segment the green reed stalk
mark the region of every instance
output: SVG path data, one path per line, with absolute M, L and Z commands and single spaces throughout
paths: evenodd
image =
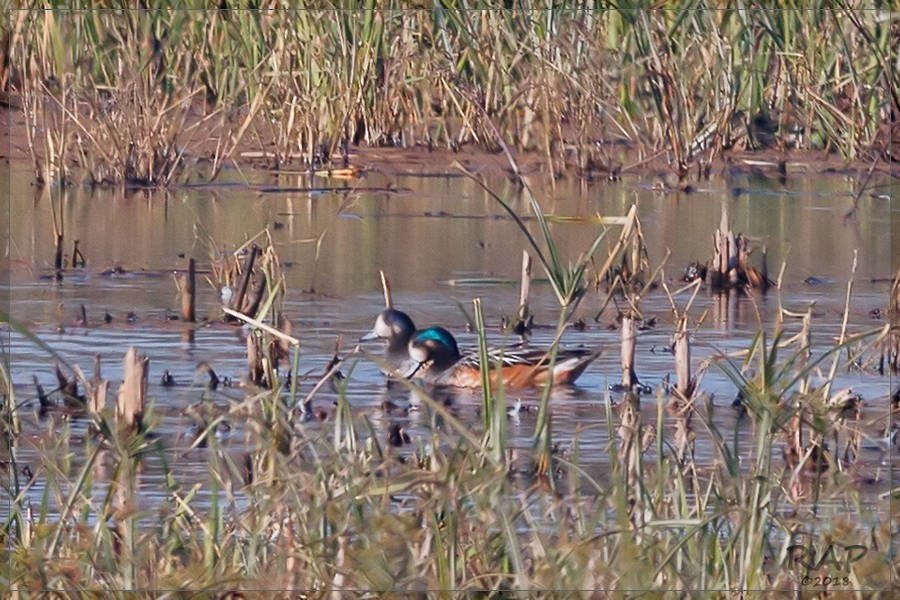
M 209 479 L 210 493 L 209 507 L 204 529 L 203 548 L 203 564 L 208 573 L 212 573 L 216 568 L 218 560 L 218 543 L 221 530 L 220 525 L 221 523 L 218 472 L 219 467 L 217 447 L 217 442 L 215 436 L 209 436 L 208 442 L 210 465 L 210 475 Z
M 478 341 L 478 348 L 480 364 L 480 375 L 482 388 L 483 392 L 482 397 L 483 402 L 482 407 L 482 412 L 483 424 L 485 432 L 490 431 L 491 419 L 493 412 L 493 400 L 492 389 L 490 379 L 490 369 L 489 358 L 483 314 L 480 299 L 477 298 L 473 300 L 474 310 L 475 329 Z
M 547 476 L 552 470 L 552 412 L 549 407 L 551 392 L 553 386 L 552 377 L 543 388 L 535 425 L 535 429 L 532 439 L 532 460 L 536 474 L 540 476 Z M 550 371 L 554 368 L 558 351 L 559 341 L 568 321 L 566 311 L 561 308 L 558 320 L 555 338 L 548 352 L 547 366 Z M 551 475 L 549 482 L 554 486 L 554 479 Z
M 491 450 L 494 462 L 498 464 L 504 464 L 506 442 L 506 420 L 504 387 L 501 375 L 503 356 L 498 357 L 497 372 L 498 389 L 496 396 L 491 384 L 490 371 L 492 367 L 487 345 L 486 331 L 480 298 L 473 301 L 474 307 L 475 330 L 478 337 L 478 346 L 480 366 L 480 374 L 482 386 L 482 418 L 485 435 L 485 443 Z

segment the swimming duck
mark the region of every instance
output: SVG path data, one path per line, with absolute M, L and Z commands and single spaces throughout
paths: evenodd
M 405 377 L 419 379 L 434 385 L 476 388 L 481 386 L 480 361 L 477 351 L 461 352 L 453 335 L 446 328 L 435 326 L 417 331 L 411 318 L 403 312 L 390 308 L 378 314 L 374 329 L 361 340 L 384 339 L 388 343 L 385 356 L 387 362 Z M 553 384 L 572 384 L 602 352 L 583 348 L 573 349 L 559 349 L 553 369 L 549 369 L 549 353 L 547 349 L 514 346 L 506 348 L 489 350 L 489 359 L 492 365 L 501 362 L 501 369 L 491 368 L 490 375 L 492 384 L 496 385 L 500 376 L 507 388 L 522 388 L 542 385 L 552 379 Z
M 549 349 L 520 347 L 511 347 L 500 349 L 489 349 L 488 358 L 491 365 L 490 380 L 493 386 L 501 379 L 506 388 L 523 388 L 543 385 L 550 381 L 554 384 L 565 385 L 574 383 L 592 361 L 600 355 L 601 351 L 582 348 L 572 349 L 558 349 L 555 363 L 551 370 L 549 362 Z M 453 336 L 444 328 L 432 328 L 416 332 L 409 344 L 409 357 L 417 365 L 412 375 L 433 384 L 459 387 L 476 388 L 482 385 L 480 370 L 480 357 L 476 351 L 461 353 Z M 493 366 L 500 362 L 499 369 Z
M 387 343 L 384 357 L 389 369 L 381 369 L 385 375 L 391 376 L 398 372 L 402 374 L 415 367 L 410 361 L 408 346 L 413 336 L 416 332 L 416 328 L 412 320 L 406 313 L 389 307 L 377 316 L 373 329 L 361 337 L 359 341 L 383 340 Z

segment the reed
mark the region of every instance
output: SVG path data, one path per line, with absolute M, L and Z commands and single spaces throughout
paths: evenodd
M 440 402 L 423 395 L 423 406 L 443 420 L 412 453 L 394 453 L 364 417 L 340 407 L 333 427 L 308 427 L 292 418 L 283 390 L 264 390 L 228 404 L 218 418 L 244 422 L 247 454 L 244 460 L 215 441 L 213 419 L 204 433 L 209 464 L 208 481 L 187 485 L 169 465 L 171 451 L 153 436 L 155 417 L 149 410 L 143 432 L 117 426 L 109 410 L 98 418 L 98 437 L 83 436 L 52 415 L 32 442 L 9 437 L 13 458 L 17 444 L 39 443 L 41 460 L 26 479 L 11 477 L 2 484 L 13 500 L 2 531 L 4 560 L 0 575 L 10 590 L 92 594 L 125 589 L 162 589 L 211 593 L 290 590 L 321 594 L 363 589 L 392 594 L 434 590 L 502 594 L 518 590 L 647 590 L 675 592 L 767 589 L 798 590 L 801 578 L 816 571 L 794 561 L 798 530 L 808 519 L 797 509 L 791 486 L 808 487 L 805 493 L 853 502 L 848 486 L 828 485 L 825 477 L 798 480 L 773 457 L 776 433 L 794 413 L 778 399 L 784 387 L 797 378 L 796 361 L 775 351 L 783 340 L 760 340 L 746 353 L 762 376 L 758 381 L 729 370 L 751 389 L 747 406 L 753 417 L 753 448 L 717 429 L 707 408 L 693 411 L 712 441 L 712 472 L 697 465 L 689 449 L 677 454 L 678 441 L 663 422 L 664 398 L 658 398 L 656 423 L 646 423 L 639 412 L 614 409 L 606 398 L 610 469 L 601 482 L 583 470 L 579 462 L 581 438 L 592 432 L 582 428 L 568 452 L 554 456 L 555 493 L 542 484 L 543 478 L 513 477 L 488 446 Z M 861 589 L 872 590 L 893 573 L 888 520 L 862 529 L 827 524 L 822 534 L 868 549 L 865 560 L 850 563 L 847 575 Z M 142 462 L 151 456 L 163 465 L 166 494 L 161 506 L 150 508 L 129 500 L 141 487 Z M 811 361 L 819 363 L 842 351 L 837 349 Z
M 583 428 L 564 452 L 554 447 L 548 385 L 536 420 L 531 470 L 514 471 L 506 459 L 504 394 L 485 392 L 481 432 L 458 420 L 444 404 L 406 381 L 435 424 L 411 450 L 393 450 L 368 418 L 351 410 L 352 365 L 340 385 L 332 423 L 314 427 L 296 418 L 300 358 L 297 340 L 278 328 L 285 285 L 270 239 L 255 268 L 265 275 L 251 316 L 225 311 L 251 324 L 265 345 L 285 339 L 294 353 L 288 382 L 278 377 L 270 357 L 266 389 L 250 389 L 242 399 L 228 397 L 188 447 L 165 447 L 155 436 L 153 408 L 144 411 L 141 428 L 121 427 L 102 406 L 91 415 L 97 436 L 73 432 L 74 415 L 49 414 L 34 436 L 21 436 L 18 420 L 29 410 L 1 369 L 3 493 L 11 500 L 0 531 L 0 581 L 13 593 L 101 594 L 143 589 L 222 595 L 281 590 L 336 596 L 363 589 L 382 594 L 439 591 L 450 594 L 569 590 L 734 593 L 770 589 L 802 594 L 804 577 L 820 571 L 794 560 L 793 535 L 809 521 L 800 508 L 838 505 L 869 514 L 839 460 L 830 474 L 803 475 L 814 451 L 831 435 L 852 436 L 852 425 L 828 416 L 832 382 L 844 352 L 880 332 L 849 333 L 845 320 L 839 344 L 817 356 L 809 355 L 810 311 L 796 337 L 763 327 L 744 353 L 717 357 L 679 383 L 690 404 L 670 427 L 664 419 L 665 399 L 657 396 L 654 423 L 630 400 L 614 411 L 608 391 L 603 398 L 610 467 L 600 480 L 580 463 Z M 310 11 L 282 11 L 279 2 L 264 2 L 259 11 L 153 11 L 142 13 L 50 10 L 7 17 L 13 62 L 30 121 L 36 174 L 44 183 L 75 181 L 78 164 L 94 183 L 170 185 L 180 178 L 199 122 L 254 139 L 277 167 L 295 161 L 313 168 L 332 160 L 350 143 L 501 146 L 517 170 L 511 146 L 544 153 L 555 174 L 574 161 L 582 173 L 623 160 L 609 140 L 625 140 L 646 157 L 663 151 L 676 173 L 739 144 L 837 148 L 848 157 L 871 149 L 876 137 L 895 72 L 886 67 L 890 42 L 881 4 L 860 15 L 822 4 L 819 11 L 709 10 L 715 3 L 691 2 L 671 11 L 608 10 L 519 2 L 515 11 L 471 11 L 458 4 L 414 11 L 388 0 L 375 11 L 342 11 L 329 21 Z M 486 189 L 519 225 L 527 245 L 549 277 L 560 308 L 550 361 L 573 312 L 589 289 L 586 274 L 604 234 L 572 262 L 562 257 L 539 201 L 523 186 L 536 220 L 536 232 L 500 197 Z M 895 489 L 884 496 L 867 529 L 825 524 L 818 533 L 866 548 L 866 561 L 847 562 L 845 574 L 858 589 L 873 591 L 898 576 L 890 518 Z M 623 227 L 594 280 L 607 280 L 618 262 L 620 288 L 636 298 L 648 290 L 644 245 L 635 208 L 604 223 Z M 741 389 L 751 439 L 718 430 L 699 378 L 714 363 Z M 234 255 L 213 257 L 212 285 L 248 288 L 251 268 Z M 187 450 L 206 453 L 209 476 L 201 483 L 183 483 L 168 461 Z M 150 457 L 161 464 L 165 495 L 158 507 L 139 504 L 142 468 Z M 243 423 L 245 455 L 237 457 L 211 435 L 223 419 Z M 40 458 L 27 476 L 17 461 L 17 448 L 30 443 Z M 480 303 L 475 310 L 485 382 L 490 369 Z M 693 444 L 699 426 L 711 441 L 707 464 L 697 462 Z M 216 144 L 211 173 L 237 148 L 233 139 Z M 53 349 L 4 315 L 3 320 L 56 359 Z M 687 311 L 672 304 L 678 335 L 687 335 Z M 881 328 L 882 340 L 896 332 L 897 285 L 892 292 L 893 329 Z M 850 118 L 834 112 L 845 95 L 853 106 Z M 143 138 L 137 146 L 120 137 L 128 126 Z M 813 377 L 830 358 L 832 367 L 815 386 Z M 79 369 L 67 366 L 81 385 L 89 385 Z M 312 403 L 319 383 L 301 405 Z
M 185 159 L 210 161 L 209 177 L 235 156 L 242 139 L 276 167 L 296 162 L 312 169 L 346 160 L 350 144 L 461 148 L 465 143 L 498 149 L 494 128 L 514 148 L 541 153 L 551 173 L 618 173 L 629 164 L 660 156 L 682 178 L 693 164 L 706 165 L 732 148 L 821 149 L 852 159 L 886 156 L 891 106 L 897 106 L 898 71 L 892 63 L 891 22 L 883 2 L 870 0 L 852 8 L 827 2 L 802 7 L 733 9 L 708 1 L 677 2 L 664 11 L 638 8 L 601 9 L 578 3 L 517 2 L 514 10 L 472 10 L 457 4 L 411 9 L 396 0 L 388 0 L 355 12 L 334 1 L 322 3 L 314 10 L 286 10 L 277 2 L 265 2 L 250 12 L 244 2 L 230 3 L 232 10 L 184 11 L 165 1 L 156 10 L 121 10 L 104 2 L 83 2 L 84 12 L 60 8 L 4 14 L 9 59 L 8 90 L 22 97 L 37 180 L 164 186 L 187 177 Z

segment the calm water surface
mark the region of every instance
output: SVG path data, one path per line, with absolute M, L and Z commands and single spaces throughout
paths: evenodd
M 196 374 L 198 362 L 208 362 L 219 375 L 239 382 L 245 370 L 243 330 L 221 324 L 219 291 L 198 276 L 198 316 L 216 323 L 198 329 L 190 340 L 178 320 L 179 300 L 172 274 L 194 257 L 205 274 L 213 258 L 232 251 L 267 228 L 286 269 L 285 311 L 302 343 L 303 394 L 324 370 L 339 335 L 348 350 L 370 327 L 383 302 L 377 270 L 385 268 L 393 283 L 395 306 L 409 312 L 420 326 L 441 323 L 457 333 L 462 346 L 475 344 L 460 306 L 471 312 L 472 298 L 482 298 L 494 343 L 504 342 L 498 322 L 516 311 L 518 284 L 498 284 L 494 279 L 518 279 L 525 239 L 499 206 L 468 180 L 456 177 L 370 175 L 359 183 L 253 173 L 249 188 L 233 173 L 234 185 L 186 188 L 164 193 L 118 193 L 80 189 L 48 191 L 59 199 L 67 252 L 77 238 L 88 265 L 57 282 L 51 277 L 54 251 L 52 203 L 31 185 L 31 171 L 14 166 L 11 181 L 0 181 L 11 193 L 6 259 L 11 273 L 7 304 L 12 317 L 88 374 L 98 353 L 113 393 L 125 351 L 131 344 L 150 357 L 150 390 L 157 431 L 177 458 L 177 472 L 188 481 L 208 481 L 206 450 L 187 450 L 193 438 L 186 407 L 210 398 L 223 408 L 244 395 L 238 386 L 210 393 Z M 560 217 L 552 226 L 564 254 L 574 260 L 600 230 L 595 216 L 621 216 L 636 203 L 653 267 L 671 252 L 662 274 L 674 290 L 687 263 L 711 258 L 713 234 L 726 208 L 737 230 L 767 249 L 771 277 L 786 263 L 780 299 L 785 308 L 800 313 L 813 303 L 813 355 L 821 354 L 838 335 L 854 251 L 859 251 L 848 329 L 856 333 L 885 324 L 872 313 L 886 310 L 891 278 L 900 262 L 892 232 L 900 231 L 900 204 L 889 186 L 861 196 L 855 221 L 842 219 L 851 204 L 852 182 L 838 175 L 790 178 L 785 184 L 761 177 L 730 177 L 704 182 L 691 194 L 654 192 L 653 181 L 635 178 L 589 185 L 564 180 L 551 190 L 539 178 L 531 182 L 547 213 Z M 568 330 L 562 343 L 607 349 L 572 388 L 554 391 L 554 436 L 564 449 L 579 441 L 581 461 L 600 478 L 608 467 L 604 396 L 619 376 L 619 339 L 613 307 L 598 315 L 604 295 L 591 291 L 574 315 L 588 324 L 583 331 Z M 701 291 L 691 311 L 693 324 L 705 315 L 693 334 L 693 369 L 715 354 L 746 349 L 763 321 L 770 331 L 779 309 L 779 294 L 727 297 Z M 43 431 L 58 425 L 38 418 L 34 376 L 47 390 L 55 388 L 54 358 L 23 335 L 10 331 L 4 342 L 26 432 L 16 460 L 36 464 Z M 386 397 L 405 407 L 408 394 L 387 389 L 376 365 L 362 359 L 353 366 L 348 391 L 350 405 L 373 422 L 380 436 L 398 422 L 415 437 L 424 435 L 431 423 L 426 410 L 390 415 L 380 408 Z M 641 332 L 637 347 L 636 370 L 643 381 L 657 388 L 673 369 L 672 356 L 661 350 L 669 344 L 674 322 L 667 298 L 654 290 L 639 302 L 644 315 L 657 317 L 656 328 Z M 863 396 L 866 433 L 873 436 L 887 420 L 889 394 L 896 385 L 888 375 L 840 371 L 835 389 L 849 385 Z M 712 400 L 714 424 L 750 447 L 750 423 L 739 421 L 730 406 L 737 390 L 715 366 L 703 372 L 699 389 Z M 558 316 L 551 288 L 539 283 L 532 288 L 532 309 L 538 324 L 552 325 Z M 529 448 L 535 413 L 525 411 L 510 420 L 509 432 L 513 448 Z M 478 427 L 479 395 L 460 393 L 450 398 L 456 415 Z M 862 467 L 896 473 L 897 463 L 870 444 L 863 448 Z M 164 492 L 152 458 L 141 479 L 149 503 Z M 522 214 L 529 214 L 524 198 L 504 179 L 489 183 Z M 244 434 L 237 424 L 222 440 L 238 454 L 244 447 Z M 266 192 L 260 186 L 342 188 L 335 191 Z M 713 454 L 706 437 L 698 437 L 697 460 L 709 464 Z M 315 406 L 331 413 L 335 394 L 325 390 L 316 397 Z M 641 402 L 645 418 L 656 422 L 655 394 Z M 537 328 L 532 343 L 550 343 L 552 328 Z M 538 404 L 535 392 L 509 396 L 529 407 Z M 178 385 L 165 388 L 158 382 L 167 369 Z M 614 243 L 619 229 L 612 228 L 598 256 Z M 83 435 L 85 422 L 75 419 L 67 426 Z M 112 278 L 102 273 L 115 266 L 126 272 Z M 872 494 L 890 488 L 890 476 Z M 788 331 L 797 331 L 800 323 L 788 320 Z M 812 276 L 824 283 L 805 283 Z

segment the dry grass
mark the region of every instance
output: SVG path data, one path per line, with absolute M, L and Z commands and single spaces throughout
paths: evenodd
M 891 61 L 892 24 L 887 9 L 874 0 L 852 9 L 821 5 L 779 10 L 722 8 L 718 3 L 685 3 L 670 10 L 592 10 L 580 4 L 547 7 L 541 3 L 517 2 L 517 10 L 408 9 L 398 2 L 380 3 L 375 11 L 344 11 L 327 3 L 319 10 L 274 10 L 279 3 L 263 3 L 259 11 L 184 11 L 165 6 L 153 11 L 18 11 L 4 15 L 9 69 L 4 74 L 9 90 L 20 94 L 29 125 L 37 179 L 162 186 L 187 177 L 186 156 L 210 158 L 212 177 L 242 142 L 257 145 L 272 165 L 299 163 L 312 168 L 339 163 L 353 144 L 458 148 L 469 143 L 497 150 L 496 130 L 512 147 L 541 153 L 553 173 L 619 172 L 626 157 L 661 157 L 683 178 L 692 164 L 707 164 L 732 148 L 827 149 L 850 159 L 886 158 L 900 71 Z

